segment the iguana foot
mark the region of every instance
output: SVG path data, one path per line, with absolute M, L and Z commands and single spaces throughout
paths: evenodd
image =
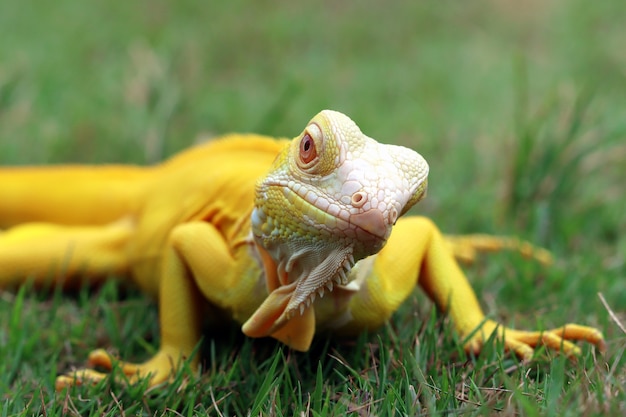
M 153 386 L 169 380 L 180 365 L 180 360 L 176 360 L 174 355 L 162 349 L 154 356 L 149 360 L 141 364 L 137 364 L 118 360 L 112 357 L 109 353 L 102 349 L 97 349 L 90 353 L 88 359 L 88 367 L 79 369 L 64 375 L 57 377 L 55 387 L 57 391 L 70 386 L 88 384 L 95 384 L 109 376 L 111 371 L 118 369 L 123 373 L 124 377 L 119 379 L 123 383 L 134 384 L 141 380 L 148 379 L 148 386 Z M 103 368 L 110 372 L 101 372 L 94 370 L 95 367 Z
M 602 333 L 597 329 L 590 327 L 574 324 L 567 324 L 558 328 L 541 331 L 521 331 L 505 327 L 493 321 L 489 320 L 466 341 L 465 346 L 466 351 L 477 353 L 481 350 L 483 344 L 493 332 L 497 332 L 497 338 L 502 341 L 505 350 L 514 352 L 523 362 L 532 359 L 535 347 L 542 345 L 554 350 L 563 352 L 567 356 L 573 359 L 580 355 L 581 349 L 572 342 L 580 340 L 586 341 L 596 346 L 601 352 L 605 351 L 606 347 Z

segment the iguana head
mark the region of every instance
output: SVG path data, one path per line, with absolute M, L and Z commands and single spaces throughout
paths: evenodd
M 242 327 L 245 334 L 255 337 L 271 335 L 299 350 L 307 350 L 314 331 L 314 313 L 310 307 L 317 294 L 321 295 L 335 286 L 348 284 L 348 275 L 355 262 L 379 251 L 385 244 L 397 219 L 426 194 L 428 166 L 424 158 L 414 151 L 400 146 L 382 144 L 364 135 L 351 119 L 339 112 L 324 110 L 312 119 L 301 134 L 292 141 L 277 157 L 267 176 L 258 181 L 254 209 L 252 215 L 252 232 L 264 265 L 269 295 L 265 301 Z

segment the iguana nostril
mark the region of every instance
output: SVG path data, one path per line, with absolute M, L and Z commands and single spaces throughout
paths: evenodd
M 356 208 L 360 208 L 361 207 L 366 203 L 367 199 L 367 195 L 365 192 L 359 191 L 360 192 L 355 192 L 352 196 L 351 201 L 352 205 Z
M 395 223 L 397 220 L 398 216 L 398 212 L 396 208 L 394 207 L 392 207 L 389 211 L 388 216 L 389 224 L 395 225 Z

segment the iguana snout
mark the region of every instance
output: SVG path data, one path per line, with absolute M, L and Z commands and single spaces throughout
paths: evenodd
M 325 110 L 314 117 L 301 134 L 297 137 L 280 153 L 267 176 L 258 182 L 254 210 L 252 216 L 252 231 L 264 266 L 269 296 L 245 324 L 242 331 L 250 336 L 273 336 L 297 349 L 307 349 L 314 330 L 314 312 L 310 307 L 317 295 L 323 296 L 325 290 L 332 290 L 334 285 L 348 285 L 350 271 L 355 262 L 379 251 L 385 244 L 397 219 L 425 195 L 428 171 L 428 166 L 424 158 L 414 151 L 400 146 L 382 144 L 364 135 L 352 120 L 339 112 Z M 298 326 L 297 332 L 285 327 L 289 321 L 291 326 Z M 310 334 L 302 330 L 302 326 L 311 327 Z

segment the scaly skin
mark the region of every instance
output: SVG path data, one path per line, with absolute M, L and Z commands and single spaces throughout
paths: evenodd
M 399 218 L 425 195 L 428 167 L 424 159 L 413 150 L 379 143 L 364 135 L 347 116 L 328 110 L 319 113 L 292 142 L 253 135 L 233 135 L 186 151 L 156 167 L 107 166 L 103 167 L 67 166 L 40 168 L 5 168 L 0 170 L 0 227 L 8 229 L 0 234 L 0 287 L 18 287 L 27 277 L 40 285 L 51 282 L 69 286 L 102 280 L 113 274 L 126 277 L 144 291 L 158 299 L 162 346 L 152 358 L 142 364 L 118 363 L 131 382 L 150 377 L 151 386 L 166 381 L 184 360 L 189 358 L 200 339 L 203 305 L 207 303 L 228 313 L 250 337 L 272 336 L 296 350 L 307 351 L 317 327 L 348 335 L 381 326 L 419 284 L 440 309 L 450 315 L 468 351 L 478 351 L 494 330 L 506 349 L 528 360 L 537 344 L 544 344 L 574 357 L 580 350 L 571 341 L 585 340 L 603 349 L 603 336 L 597 329 L 572 324 L 541 332 L 525 332 L 506 328 L 485 317 L 471 288 L 454 257 L 472 260 L 475 250 L 516 249 L 547 262 L 546 254 L 520 241 L 483 236 L 444 238 L 431 220 L 421 217 Z M 56 387 L 102 379 L 107 375 L 93 370 L 92 365 L 112 369 L 112 358 L 101 348 L 89 354 L 89 367 L 58 377 Z

